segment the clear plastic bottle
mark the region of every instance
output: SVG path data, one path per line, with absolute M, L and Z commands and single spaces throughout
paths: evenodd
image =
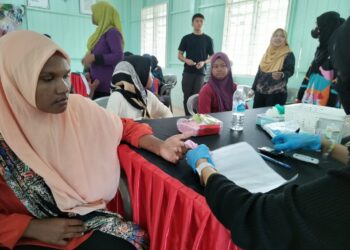
M 246 106 L 245 105 L 245 101 L 246 99 L 245 94 L 242 88 L 237 88 L 233 95 L 232 114 L 232 128 L 230 129 L 237 131 L 242 131 L 244 128 L 244 122 L 245 114 L 244 114 Z

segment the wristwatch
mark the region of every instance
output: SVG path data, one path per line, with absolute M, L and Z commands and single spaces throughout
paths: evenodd
M 331 154 L 334 149 L 336 145 L 335 141 L 330 139 L 327 140 L 329 140 L 329 144 L 328 144 L 326 149 L 324 151 L 322 157 L 323 155 L 323 159 L 328 159 L 330 154 Z
M 201 173 L 203 169 L 207 167 L 211 167 L 211 168 L 215 169 L 213 165 L 208 162 L 202 162 L 196 169 L 197 172 L 200 177 L 201 177 L 202 174 Z

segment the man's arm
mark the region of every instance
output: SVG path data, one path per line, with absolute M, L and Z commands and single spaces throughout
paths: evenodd
M 178 53 L 178 59 L 183 62 L 190 66 L 193 66 L 197 64 L 194 62 L 192 61 L 194 60 L 188 59 L 184 56 L 184 52 L 179 50 Z
M 186 63 L 187 58 L 184 56 L 184 51 L 178 51 L 178 59 L 182 62 Z

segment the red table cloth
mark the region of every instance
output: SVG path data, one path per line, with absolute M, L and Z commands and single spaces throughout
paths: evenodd
M 133 211 L 133 221 L 149 232 L 151 243 L 151 249 L 158 250 L 221 250 L 240 250 L 231 240 L 230 233 L 215 217 L 210 210 L 204 197 L 186 186 L 176 179 L 165 173 L 156 166 L 149 162 L 126 145 L 120 145 L 118 149 L 119 158 L 122 166 L 127 176 Z

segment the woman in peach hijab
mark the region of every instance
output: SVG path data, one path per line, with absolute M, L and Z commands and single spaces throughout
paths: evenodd
M 75 94 L 69 95 L 69 76 L 70 68 L 68 55 L 52 41 L 43 35 L 28 31 L 17 31 L 7 35 L 0 40 L 0 167 L 0 247 L 11 248 L 25 245 L 30 247 L 36 245 L 59 249 L 95 249 L 103 243 L 104 249 L 148 249 L 148 242 L 145 232 L 132 222 L 125 221 L 120 215 L 106 210 L 106 204 L 115 197 L 119 182 L 120 168 L 116 150 L 122 140 L 138 147 L 146 149 L 159 155 L 170 162 L 177 162 L 184 152 L 184 136 L 178 135 L 162 141 L 154 137 L 149 126 L 135 123 L 130 120 L 122 119 L 107 112 L 88 99 Z

